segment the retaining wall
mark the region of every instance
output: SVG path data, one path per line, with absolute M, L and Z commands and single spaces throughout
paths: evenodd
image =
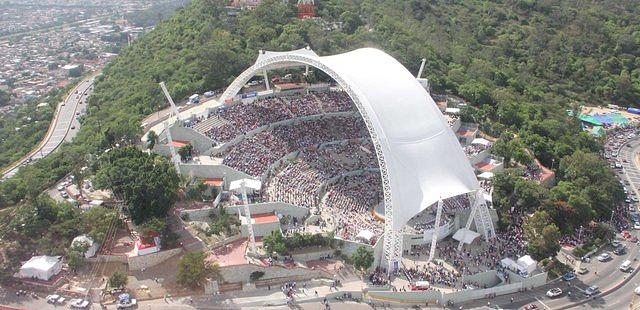
M 129 270 L 140 270 L 143 268 L 147 268 L 152 267 L 161 263 L 183 252 L 181 248 L 173 249 L 145 255 L 129 257 L 128 260 Z

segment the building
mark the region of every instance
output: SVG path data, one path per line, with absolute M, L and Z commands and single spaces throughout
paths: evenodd
M 48 256 L 44 255 L 42 256 L 35 256 L 30 259 L 21 266 L 19 273 L 19 278 L 26 279 L 36 279 L 45 281 L 49 281 L 49 280 L 60 272 L 62 268 L 62 256 Z

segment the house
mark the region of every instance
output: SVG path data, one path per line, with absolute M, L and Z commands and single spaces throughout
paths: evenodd
M 19 273 L 19 277 L 25 279 L 37 279 L 45 281 L 49 280 L 60 272 L 62 268 L 62 256 L 48 256 L 44 255 L 42 256 L 35 256 L 30 259 L 21 266 Z

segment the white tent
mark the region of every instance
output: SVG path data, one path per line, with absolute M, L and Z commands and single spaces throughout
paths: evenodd
M 480 174 L 477 177 L 480 179 L 490 180 L 491 179 L 494 177 L 494 173 L 490 172 L 484 172 Z
M 95 255 L 99 248 L 99 244 L 93 241 L 93 239 L 86 235 L 81 235 L 73 239 L 72 244 L 71 242 L 72 247 L 78 245 L 86 244 L 88 247 L 84 254 L 85 257 L 88 258 L 92 257 Z
M 476 139 L 472 140 L 471 144 L 481 145 L 485 146 L 489 146 L 491 142 L 483 138 L 474 138 Z
M 62 260 L 60 256 L 52 257 L 54 256 L 35 256 L 23 264 L 19 272 L 19 278 L 36 278 L 41 280 L 48 281 L 50 278 L 59 273 L 62 267 Z
M 361 240 L 367 243 L 370 243 L 375 236 L 374 233 L 369 230 L 366 230 L 366 229 L 359 232 L 356 237 L 356 240 Z
M 510 258 L 506 257 L 507 258 L 503 258 L 500 262 L 501 266 L 504 268 L 510 269 L 514 267 L 511 266 L 516 266 L 517 264 L 515 261 Z
M 230 184 L 230 190 L 234 191 L 242 188 L 242 182 L 245 182 L 245 186 L 247 189 L 260 190 L 262 185 L 261 181 L 252 179 L 241 179 L 233 181 Z
M 534 272 L 536 268 L 537 264 L 537 260 L 536 262 L 530 255 L 526 255 L 521 257 L 517 260 L 517 264 L 523 268 L 521 269 L 523 269 L 530 274 Z
M 454 234 L 453 239 L 457 241 L 462 242 L 465 244 L 471 244 L 474 240 L 480 236 L 478 233 L 465 228 L 461 228 Z

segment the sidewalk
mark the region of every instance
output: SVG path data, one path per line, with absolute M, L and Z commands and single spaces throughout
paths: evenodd
M 326 296 L 340 292 L 361 292 L 364 284 L 360 281 L 350 281 L 352 282 L 343 283 L 337 290 L 332 288 L 328 285 L 324 285 L 310 286 L 303 290 L 301 285 L 302 283 L 299 284 L 298 292 L 294 294 L 294 299 L 296 304 L 322 301 Z M 287 304 L 287 300 L 283 292 L 281 291 L 279 286 L 276 287 L 272 286 L 270 291 L 263 288 L 249 292 L 253 296 L 247 296 L 231 298 L 228 299 L 230 304 L 242 307 L 261 306 L 281 306 Z M 315 292 L 319 293 L 316 297 Z

